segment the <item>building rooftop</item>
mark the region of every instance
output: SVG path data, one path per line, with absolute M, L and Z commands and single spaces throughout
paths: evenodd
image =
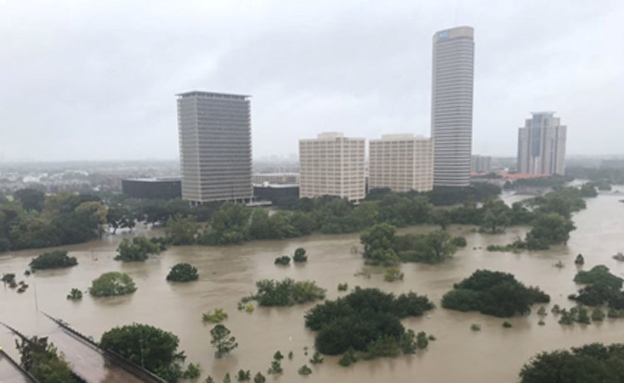
M 530 113 L 535 116 L 536 115 L 549 115 L 551 116 L 555 114 L 557 112 L 553 111 L 535 111 Z
M 250 95 L 244 95 L 225 93 L 214 92 L 196 91 L 190 91 L 186 92 L 177 94 L 175 95 L 179 98 L 194 97 L 217 98 L 221 98 L 238 99 L 245 100 L 251 97 Z
M 180 182 L 182 178 L 131 178 L 127 179 L 122 179 L 122 181 L 143 182 Z
M 385 134 L 381 136 L 381 139 L 372 139 L 369 141 L 378 141 L 385 140 L 383 141 L 414 140 L 429 140 L 429 138 L 421 135 L 416 135 L 408 133 L 404 133 L 406 134 Z

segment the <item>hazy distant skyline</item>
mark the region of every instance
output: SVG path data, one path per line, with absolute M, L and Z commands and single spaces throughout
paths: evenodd
M 0 0 L 0 160 L 51 160 L 178 159 L 178 145 L 175 94 L 192 90 L 251 94 L 253 150 L 254 158 L 297 153 L 298 139 L 312 137 L 322 131 L 340 131 L 349 136 L 376 138 L 389 133 L 411 133 L 430 136 L 432 34 L 439 30 L 460 25 L 474 26 L 476 42 L 473 153 L 509 157 L 516 155 L 517 130 L 532 111 L 552 110 L 568 128 L 567 154 L 624 154 L 621 144 L 624 138 L 624 34 L 621 23 L 624 19 L 624 2 L 616 0 L 580 1 L 385 1 L 232 1 L 163 2 L 157 1 L 57 2 Z

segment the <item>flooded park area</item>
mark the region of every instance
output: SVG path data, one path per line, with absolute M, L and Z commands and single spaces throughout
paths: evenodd
M 406 263 L 401 266 L 405 280 L 392 283 L 383 281 L 383 271 L 374 269 L 370 278 L 355 275 L 365 265 L 361 255 L 352 250 L 359 246 L 359 234 L 337 235 L 317 235 L 281 241 L 254 241 L 237 247 L 175 246 L 145 262 L 123 263 L 114 260 L 118 243 L 129 234 L 120 234 L 83 244 L 61 247 L 78 259 L 78 266 L 60 270 L 40 271 L 28 277 L 23 275 L 31 259 L 45 251 L 38 249 L 0 254 L 0 274 L 14 272 L 30 286 L 23 294 L 0 285 L 0 320 L 27 334 L 45 335 L 55 332 L 55 324 L 41 313 L 65 320 L 74 328 L 96 340 L 110 328 L 135 322 L 153 325 L 176 334 L 189 362 L 200 363 L 203 371 L 201 381 L 209 374 L 219 382 L 227 372 L 233 376 L 239 369 L 266 374 L 275 351 L 294 354 L 293 360 L 283 360 L 284 376 L 267 380 L 323 382 L 412 382 L 416 380 L 432 382 L 515 382 L 521 367 L 531 356 L 539 352 L 596 342 L 620 342 L 624 340 L 624 319 L 611 319 L 589 325 L 561 326 L 549 311 L 545 326 L 538 326 L 537 305 L 531 314 L 508 319 L 514 327 L 502 328 L 503 319 L 475 313 L 464 313 L 440 308 L 440 299 L 453 285 L 480 269 L 509 272 L 526 285 L 538 286 L 552 297 L 550 305 L 574 306 L 566 297 L 579 288 L 572 280 L 577 271 L 574 260 L 579 252 L 585 256 L 585 271 L 598 264 L 607 265 L 615 275 L 624 276 L 624 265 L 611 257 L 624 249 L 624 205 L 617 194 L 605 194 L 587 201 L 587 208 L 573 216 L 576 227 L 567 246 L 557 246 L 547 251 L 509 253 L 485 251 L 488 244 L 503 245 L 523 236 L 527 228 L 511 227 L 502 235 L 481 234 L 466 226 L 451 226 L 450 231 L 467 239 L 468 245 L 456 253 L 453 259 L 438 265 Z M 327 290 L 327 300 L 347 294 L 336 289 L 339 283 L 348 283 L 349 287 L 373 287 L 397 294 L 410 291 L 428 296 L 438 307 L 423 316 L 402 320 L 406 328 L 431 334 L 437 338 L 427 349 L 412 355 L 361 361 L 347 368 L 337 365 L 338 357 L 326 357 L 324 363 L 312 367 L 313 373 L 305 378 L 297 374 L 297 369 L 308 362 L 314 350 L 314 333 L 304 327 L 304 314 L 315 303 L 276 308 L 257 307 L 252 313 L 236 310 L 240 299 L 254 292 L 256 280 L 285 278 L 314 281 Z M 108 271 L 122 271 L 133 277 L 138 289 L 133 295 L 110 298 L 95 298 L 86 294 L 82 301 L 73 302 L 65 299 L 71 288 L 87 291 L 93 279 Z M 216 360 L 210 341 L 211 324 L 202 323 L 202 314 L 222 307 L 230 316 L 224 323 L 236 338 L 239 346 L 231 355 Z M 182 261 L 197 267 L 200 276 L 197 282 L 180 284 L 167 282 L 165 278 L 172 266 Z M 276 266 L 273 259 L 284 254 L 292 255 L 298 246 L 306 249 L 309 259 L 304 265 Z M 0 328 L 0 344 L 17 360 L 13 334 Z M 434 230 L 433 226 L 418 226 L 399 230 L 405 232 Z M 161 235 L 160 230 L 138 231 L 134 234 Z M 481 324 L 481 332 L 470 331 L 471 324 Z M 564 268 L 553 267 L 560 260 Z

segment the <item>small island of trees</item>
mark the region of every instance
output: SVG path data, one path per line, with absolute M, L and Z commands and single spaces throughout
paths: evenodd
M 187 263 L 178 263 L 172 267 L 166 278 L 167 281 L 178 282 L 185 282 L 196 281 L 199 277 L 197 269 L 193 266 Z
M 408 234 L 397 236 L 395 227 L 384 223 L 375 225 L 363 232 L 360 238 L 364 248 L 363 256 L 368 264 L 374 265 L 393 266 L 401 262 L 410 262 L 439 263 L 451 257 L 455 252 L 457 248 L 456 243 L 463 244 L 461 240 L 452 238 L 450 234 L 444 230 L 440 230 L 425 234 Z
M 579 290 L 577 294 L 570 295 L 569 299 L 588 306 L 593 306 L 608 305 L 610 309 L 617 310 L 624 310 L 624 293 L 621 291 L 624 280 L 610 273 L 609 268 L 603 265 L 594 266 L 590 271 L 579 271 L 573 280 L 578 284 L 586 285 Z
M 260 306 L 287 306 L 309 302 L 325 298 L 325 289 L 318 287 L 314 281 L 297 281 L 287 278 L 282 281 L 268 280 L 263 280 L 256 282 L 257 292 L 252 296 L 244 298 L 244 301 L 252 300 L 256 300 Z
M 555 383 L 559 382 L 574 383 L 604 382 L 615 383 L 624 381 L 624 371 L 621 367 L 624 356 L 624 344 L 614 344 L 607 346 L 600 343 L 595 343 L 573 348 L 570 350 L 559 350 L 537 354 L 529 362 L 525 364 L 520 372 L 520 383 Z
M 414 293 L 402 294 L 396 297 L 392 294 L 383 292 L 377 289 L 363 289 L 356 287 L 353 292 L 334 301 L 327 301 L 314 307 L 305 314 L 305 327 L 317 332 L 315 347 L 318 352 L 329 355 L 337 355 L 345 353 L 354 357 L 356 352 L 362 353 L 364 357 L 371 358 L 382 356 L 393 356 L 403 353 L 413 353 L 418 347 L 416 343 L 416 335 L 413 331 L 405 329 L 399 320 L 406 317 L 422 315 L 425 311 L 433 309 L 434 305 L 424 296 L 419 296 Z M 354 358 L 349 357 L 350 361 Z
M 50 252 L 44 253 L 33 259 L 30 263 L 30 267 L 34 270 L 52 269 L 61 268 L 66 268 L 78 265 L 77 259 L 74 257 L 69 257 L 67 251 L 57 250 Z
M 130 294 L 135 292 L 137 288 L 131 277 L 124 273 L 116 272 L 109 272 L 104 274 L 92 281 L 92 285 L 89 291 L 92 296 L 97 297 L 105 297 L 118 296 Z
M 101 336 L 100 347 L 105 350 L 113 351 L 134 363 L 141 366 L 160 377 L 168 382 L 175 383 L 184 376 L 182 365 L 185 359 L 184 352 L 178 350 L 179 338 L 171 333 L 150 325 L 133 323 L 135 324 L 112 328 Z
M 122 241 L 119 245 L 117 250 L 118 254 L 114 259 L 126 262 L 133 262 L 146 261 L 149 254 L 158 254 L 166 249 L 165 241 L 158 238 L 146 238 L 148 237 L 139 236 L 131 239 L 125 238 Z
M 442 307 L 460 311 L 478 311 L 483 314 L 501 317 L 510 317 L 518 314 L 523 315 L 530 312 L 530 306 L 535 303 L 548 303 L 551 298 L 537 287 L 526 287 L 511 274 L 486 270 L 477 270 L 468 278 L 459 283 L 454 285 L 454 289 L 446 293 L 442 299 Z

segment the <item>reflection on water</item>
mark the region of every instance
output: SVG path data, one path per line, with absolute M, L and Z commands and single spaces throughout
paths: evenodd
M 514 254 L 485 252 L 488 244 L 505 244 L 524 234 L 524 228 L 511 228 L 503 235 L 485 235 L 474 233 L 468 227 L 452 227 L 453 235 L 465 235 L 469 245 L 457 253 L 453 260 L 441 265 L 406 264 L 401 267 L 406 276 L 403 282 L 387 283 L 379 273 L 368 279 L 353 276 L 364 265 L 360 257 L 351 253 L 350 248 L 359 242 L 358 235 L 313 236 L 286 241 L 253 242 L 243 246 L 220 248 L 198 247 L 175 247 L 143 263 L 123 264 L 113 260 L 120 236 L 106 238 L 86 244 L 66 247 L 79 261 L 79 266 L 66 270 L 44 271 L 27 278 L 30 288 L 22 295 L 8 288 L 0 287 L 0 320 L 31 334 L 49 331 L 50 321 L 37 313 L 36 308 L 67 321 L 82 332 L 97 338 L 110 327 L 136 322 L 152 324 L 177 334 L 190 362 L 200 362 L 204 371 L 220 381 L 227 371 L 233 375 L 240 369 L 266 372 L 275 351 L 294 352 L 294 360 L 283 360 L 285 374 L 281 379 L 286 382 L 303 380 L 295 371 L 312 356 L 314 334 L 303 327 L 303 314 L 312 304 L 283 308 L 258 308 L 252 313 L 240 312 L 235 308 L 239 299 L 253 291 L 255 281 L 265 278 L 311 279 L 328 289 L 328 299 L 338 298 L 337 284 L 347 282 L 349 286 L 376 287 L 396 293 L 411 291 L 427 295 L 439 305 L 440 298 L 455 283 L 481 268 L 511 272 L 527 285 L 538 285 L 551 295 L 553 302 L 565 306 L 572 305 L 565 297 L 576 289 L 572 279 L 577 269 L 573 263 L 576 253 L 585 255 L 587 269 L 598 264 L 607 264 L 616 275 L 624 276 L 624 266 L 610 258 L 623 249 L 624 214 L 618 214 L 624 207 L 614 194 L 587 201 L 588 208 L 575 216 L 576 229 L 567 247 L 558 247 L 546 252 Z M 573 346 L 595 341 L 608 342 L 623 341 L 624 320 L 608 320 L 600 324 L 561 327 L 550 314 L 544 326 L 538 326 L 537 314 L 510 319 L 513 329 L 503 329 L 502 320 L 473 313 L 461 313 L 437 308 L 427 317 L 406 319 L 403 323 L 416 331 L 423 330 L 438 337 L 427 350 L 416 355 L 362 362 L 348 368 L 337 366 L 337 358 L 328 357 L 320 366 L 312 366 L 313 374 L 304 379 L 310 382 L 412 382 L 416 379 L 432 382 L 514 382 L 520 368 L 529 357 L 540 351 Z M 134 278 L 139 290 L 131 296 L 106 299 L 93 299 L 87 295 L 81 302 L 69 302 L 65 297 L 71 288 L 87 289 L 92 279 L 107 271 L 124 271 Z M 230 356 L 217 360 L 210 345 L 210 326 L 202 323 L 201 314 L 217 307 L 223 307 L 230 315 L 225 323 L 237 338 L 240 347 Z M 170 284 L 164 280 L 168 271 L 177 262 L 189 262 L 199 269 L 200 281 L 188 284 Z M 0 256 L 0 272 L 14 272 L 21 276 L 32 256 L 39 254 L 42 250 L 29 250 Z M 299 246 L 306 247 L 310 261 L 304 266 L 276 267 L 273 263 L 274 257 L 292 253 Z M 11 348 L 13 341 L 7 331 L 0 330 L 0 344 L 16 355 Z M 482 331 L 473 333 L 469 328 L 472 323 L 481 323 Z M 562 269 L 552 267 L 559 259 L 567 266 Z M 432 228 L 411 228 L 404 231 L 423 231 Z M 311 348 L 308 357 L 303 354 L 304 346 Z

